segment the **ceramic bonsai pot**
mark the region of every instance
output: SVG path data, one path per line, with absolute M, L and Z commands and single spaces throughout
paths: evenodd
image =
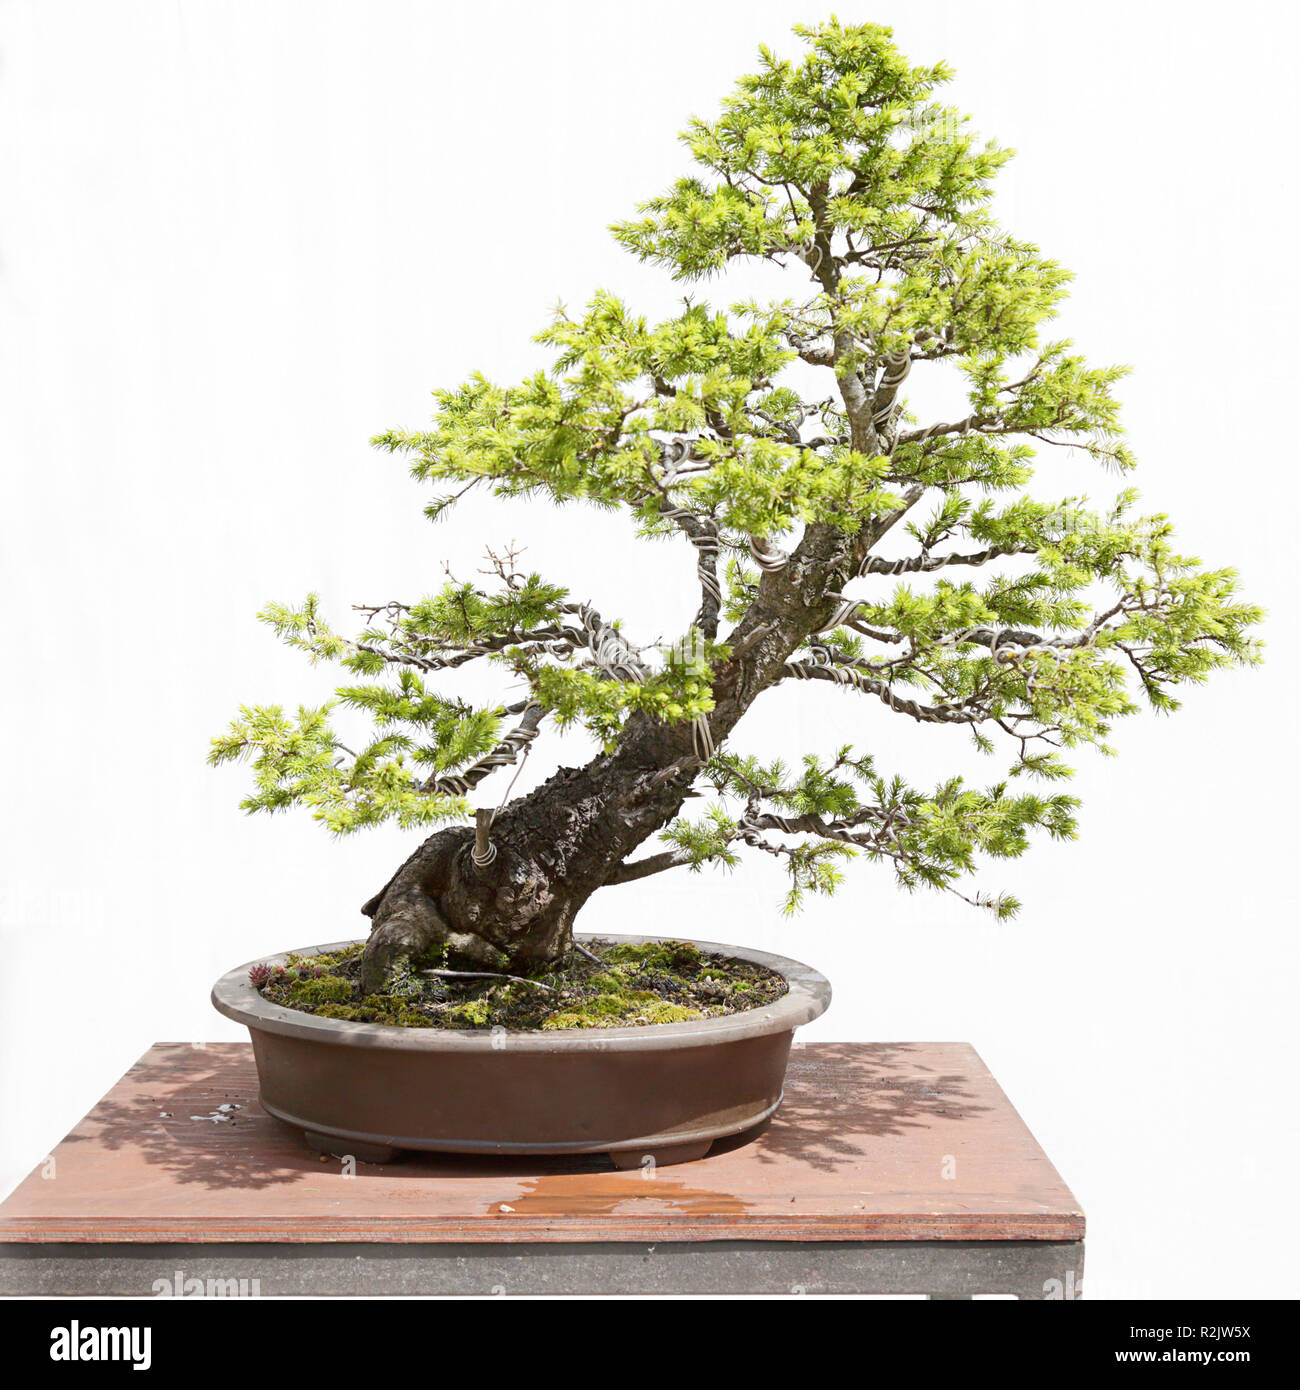
M 699 949 L 759 964 L 781 974 L 789 989 L 779 1000 L 751 1010 L 681 1023 L 635 1027 L 521 1032 L 403 1028 L 325 1018 L 267 1003 L 248 979 L 251 962 L 226 973 L 213 987 L 212 1002 L 221 1013 L 249 1027 L 264 1109 L 303 1131 L 311 1148 L 372 1162 L 390 1162 L 401 1149 L 486 1154 L 607 1153 L 621 1167 L 682 1162 L 703 1156 L 714 1140 L 750 1129 L 778 1108 L 794 1029 L 824 1013 L 832 995 L 826 978 L 806 965 L 775 954 L 696 940 Z M 294 955 L 324 954 L 354 943 L 344 942 L 305 948 Z M 601 935 L 601 939 L 640 944 L 655 937 Z

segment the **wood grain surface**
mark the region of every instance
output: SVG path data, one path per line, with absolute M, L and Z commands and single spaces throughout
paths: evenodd
M 153 1046 L 76 1128 L 0 1207 L 0 1240 L 25 1242 L 430 1241 L 537 1242 L 743 1240 L 1082 1240 L 1085 1220 L 1075 1199 L 973 1049 L 966 1043 L 796 1044 L 780 1112 L 760 1131 L 719 1143 L 706 1159 L 648 1172 L 617 1172 L 603 1156 L 510 1159 L 413 1154 L 385 1167 L 322 1161 L 307 1150 L 298 1132 L 260 1111 L 251 1048 L 245 1044 L 160 1043 Z

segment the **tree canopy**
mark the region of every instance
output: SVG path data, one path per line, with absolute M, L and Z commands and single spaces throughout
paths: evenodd
M 745 847 L 779 856 L 791 872 L 789 907 L 806 891 L 832 891 L 851 856 L 889 862 L 902 885 L 958 889 L 980 856 L 1019 856 L 1034 830 L 1072 836 L 1076 801 L 1059 790 L 1069 749 L 1107 746 L 1113 722 L 1142 708 L 1176 709 L 1180 687 L 1258 657 L 1251 631 L 1261 612 L 1238 597 L 1235 573 L 1178 553 L 1167 517 L 1142 513 L 1130 488 L 1100 508 L 1077 496 L 1029 496 L 1036 469 L 1049 483 L 1055 449 L 1080 450 L 1115 477 L 1133 470 L 1114 392 L 1124 368 L 1090 365 L 1069 340 L 1048 333 L 1070 280 L 1062 266 L 1000 228 L 990 208 L 995 177 L 1011 153 L 968 132 L 968 118 L 936 98 L 950 71 L 908 63 L 883 27 L 830 23 L 795 28 L 803 50 L 792 60 L 766 50 L 713 117 L 692 120 L 682 138 L 696 168 L 612 230 L 628 251 L 688 283 L 718 281 L 733 263 L 763 259 L 785 268 L 789 297 L 717 307 L 694 297 L 677 316 L 655 324 L 604 289 L 578 314 L 559 311 L 539 335 L 552 365 L 511 386 L 479 374 L 438 393 L 431 427 L 378 436 L 432 491 L 428 516 L 441 519 L 472 489 L 621 512 L 644 539 L 679 537 L 699 575 L 699 605 L 667 648 L 644 647 L 594 601 L 497 555 L 492 584 L 449 582 L 427 597 L 368 611 L 357 636 L 336 632 L 314 596 L 260 615 L 285 642 L 348 673 L 334 700 L 318 708 L 246 707 L 212 749 L 211 760 L 249 759 L 255 780 L 245 808 L 273 811 L 300 804 L 337 834 L 389 819 L 414 828 L 465 818 L 476 785 L 497 772 L 503 785 L 545 721 L 585 728 L 608 753 L 638 716 L 690 731 L 695 787 L 709 793 L 703 809 L 664 825 L 665 851 L 621 869 L 617 882 L 671 866 L 733 862 Z M 724 669 L 740 707 L 782 681 L 832 682 L 861 703 L 862 746 L 792 752 L 784 764 L 748 756 L 716 718 Z M 1001 760 L 998 781 L 978 789 L 956 777 L 923 791 L 878 766 L 881 728 L 891 719 L 966 726 L 979 749 Z M 734 672 L 764 613 L 790 614 L 800 600 L 787 655 L 740 699 Z M 443 676 L 472 661 L 493 665 L 528 694 L 512 703 L 479 705 L 447 692 Z M 919 420 L 908 407 L 908 382 L 930 372 L 957 373 L 967 401 L 958 419 Z M 368 713 L 374 737 L 356 750 L 341 746 L 331 717 L 339 705 Z M 1005 915 L 1013 899 L 972 896 Z

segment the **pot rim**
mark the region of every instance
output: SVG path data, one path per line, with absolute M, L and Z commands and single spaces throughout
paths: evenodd
M 333 952 L 358 943 L 356 939 L 323 944 L 261 957 L 228 971 L 214 985 L 210 1001 L 220 1013 L 249 1028 L 325 1044 L 419 1052 L 520 1052 L 565 1053 L 676 1050 L 788 1032 L 822 1015 L 831 1002 L 831 983 L 818 971 L 790 958 L 749 948 L 680 936 L 575 933 L 578 940 L 639 944 L 667 940 L 684 940 L 709 953 L 726 955 L 771 969 L 787 980 L 788 992 L 775 1002 L 735 1013 L 677 1023 L 602 1029 L 523 1030 L 461 1030 L 403 1027 L 321 1017 L 267 1002 L 248 979 L 248 972 L 258 961 L 282 965 L 290 955 L 309 956 Z

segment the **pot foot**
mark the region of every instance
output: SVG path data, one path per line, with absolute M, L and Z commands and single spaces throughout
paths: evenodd
M 382 1165 L 395 1162 L 401 1152 L 391 1146 L 348 1139 L 320 1132 L 304 1130 L 304 1137 L 307 1147 L 317 1154 L 342 1159 L 350 1157 L 360 1162 Z
M 651 1169 L 689 1162 L 702 1158 L 707 1154 L 711 1146 L 711 1140 L 648 1147 L 643 1150 L 628 1150 L 610 1151 L 608 1156 L 615 1167 L 621 1170 Z

